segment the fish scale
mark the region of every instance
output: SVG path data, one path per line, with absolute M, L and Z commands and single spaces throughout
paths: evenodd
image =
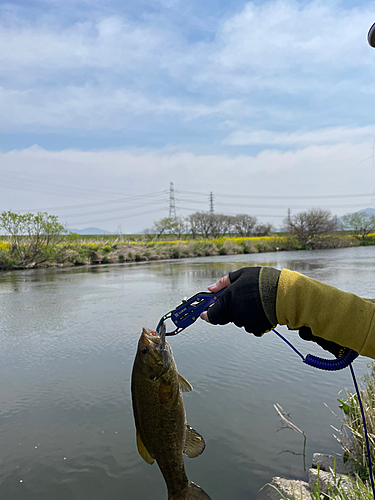
M 150 464 L 155 460 L 160 468 L 168 489 L 168 500 L 210 500 L 209 496 L 198 486 L 188 480 L 184 467 L 183 452 L 186 447 L 188 456 L 193 457 L 197 456 L 203 451 L 205 446 L 203 438 L 187 425 L 185 411 L 180 386 L 188 390 L 192 389 L 189 383 L 178 374 L 171 347 L 163 338 L 156 336 L 150 331 L 143 329 L 133 367 L 132 378 L 132 392 L 133 410 L 137 434 L 137 440 L 138 450 L 142 457 Z

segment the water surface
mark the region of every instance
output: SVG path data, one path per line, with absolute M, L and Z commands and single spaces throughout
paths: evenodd
M 227 272 L 246 265 L 264 265 L 289 268 L 361 296 L 375 297 L 375 246 L 338 250 L 271 253 L 91 267 L 0 273 L 0 498 L 36 500 L 123 500 L 166 499 L 165 485 L 157 466 L 148 466 L 136 451 L 130 392 L 130 376 L 136 345 L 142 326 L 154 328 L 162 315 L 180 303 L 181 299 L 205 288 Z M 188 422 L 205 437 L 207 448 L 199 458 L 185 460 L 188 476 L 203 487 L 214 500 L 256 500 L 259 488 L 275 475 L 306 479 L 307 474 L 303 469 L 301 436 L 289 430 L 282 430 L 273 404 L 280 403 L 307 436 L 306 462 L 310 465 L 313 452 L 333 453 L 342 451 L 332 435 L 331 425 L 341 425 L 323 403 L 339 413 L 336 399 L 340 390 L 352 386 L 349 369 L 334 373 L 322 372 L 304 365 L 296 354 L 271 332 L 259 339 L 233 326 L 215 327 L 200 320 L 170 341 L 179 370 L 194 387 L 194 391 L 184 396 Z M 286 334 L 304 354 L 324 355 L 320 348 L 302 341 L 283 327 L 278 327 L 280 333 Z M 369 359 L 363 357 L 354 363 L 356 374 L 363 375 Z

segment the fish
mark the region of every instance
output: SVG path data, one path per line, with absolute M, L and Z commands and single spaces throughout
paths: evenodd
M 183 453 L 191 458 L 199 456 L 205 450 L 205 442 L 202 436 L 187 424 L 185 411 L 181 391 L 188 392 L 192 390 L 190 383 L 178 373 L 171 346 L 165 340 L 165 330 L 160 336 L 153 330 L 143 328 L 138 344 L 131 377 L 131 387 L 133 411 L 136 430 L 136 441 L 139 454 L 149 464 L 157 463 L 164 478 L 168 492 L 168 500 L 212 500 L 202 488 L 188 479 L 185 471 Z

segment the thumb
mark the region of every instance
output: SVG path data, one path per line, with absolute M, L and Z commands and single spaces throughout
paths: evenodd
M 229 277 L 229 275 L 227 275 L 223 277 L 216 283 L 207 287 L 209 291 L 214 293 L 219 291 L 227 287 L 231 284 Z
M 215 293 L 227 287 L 231 284 L 229 277 L 229 275 L 227 275 L 223 277 L 216 283 L 207 287 L 210 292 Z M 207 310 L 200 314 L 200 318 L 204 320 L 209 323 L 208 314 Z

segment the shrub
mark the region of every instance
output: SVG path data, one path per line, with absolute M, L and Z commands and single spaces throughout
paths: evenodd
M 13 265 L 15 265 L 15 260 L 11 258 L 10 253 L 3 251 L 0 250 L 0 270 L 4 270 L 4 271 L 12 269 Z
M 58 222 L 58 217 L 42 212 L 36 214 L 28 213 L 23 215 L 4 210 L 0 215 L 0 229 L 3 229 L 6 233 L 12 246 L 11 254 L 17 260 L 18 264 L 23 265 L 32 262 L 41 263 L 51 260 L 54 256 L 56 251 L 57 245 L 63 241 L 67 232 L 64 226 Z
M 365 444 L 365 436 L 360 407 L 357 394 L 353 394 L 346 389 L 346 399 L 338 399 L 343 415 L 342 427 L 340 433 L 340 437 L 337 438 L 341 445 L 344 451 L 344 458 L 353 461 L 357 471 L 362 479 L 368 479 L 368 461 L 367 452 Z M 375 364 L 368 365 L 368 374 L 362 378 L 362 385 L 360 392 L 365 414 L 367 428 L 370 438 L 375 435 Z M 372 464 L 375 460 L 375 450 L 371 445 Z
M 120 254 L 119 257 L 119 261 L 123 262 L 125 259 L 125 258 L 123 254 Z
M 171 254 L 173 258 L 180 258 L 180 249 L 175 247 L 176 248 L 172 248 L 172 254 Z
M 97 252 L 93 251 L 94 250 L 89 250 L 88 255 L 89 258 L 91 262 L 95 262 L 99 260 L 99 258 Z

